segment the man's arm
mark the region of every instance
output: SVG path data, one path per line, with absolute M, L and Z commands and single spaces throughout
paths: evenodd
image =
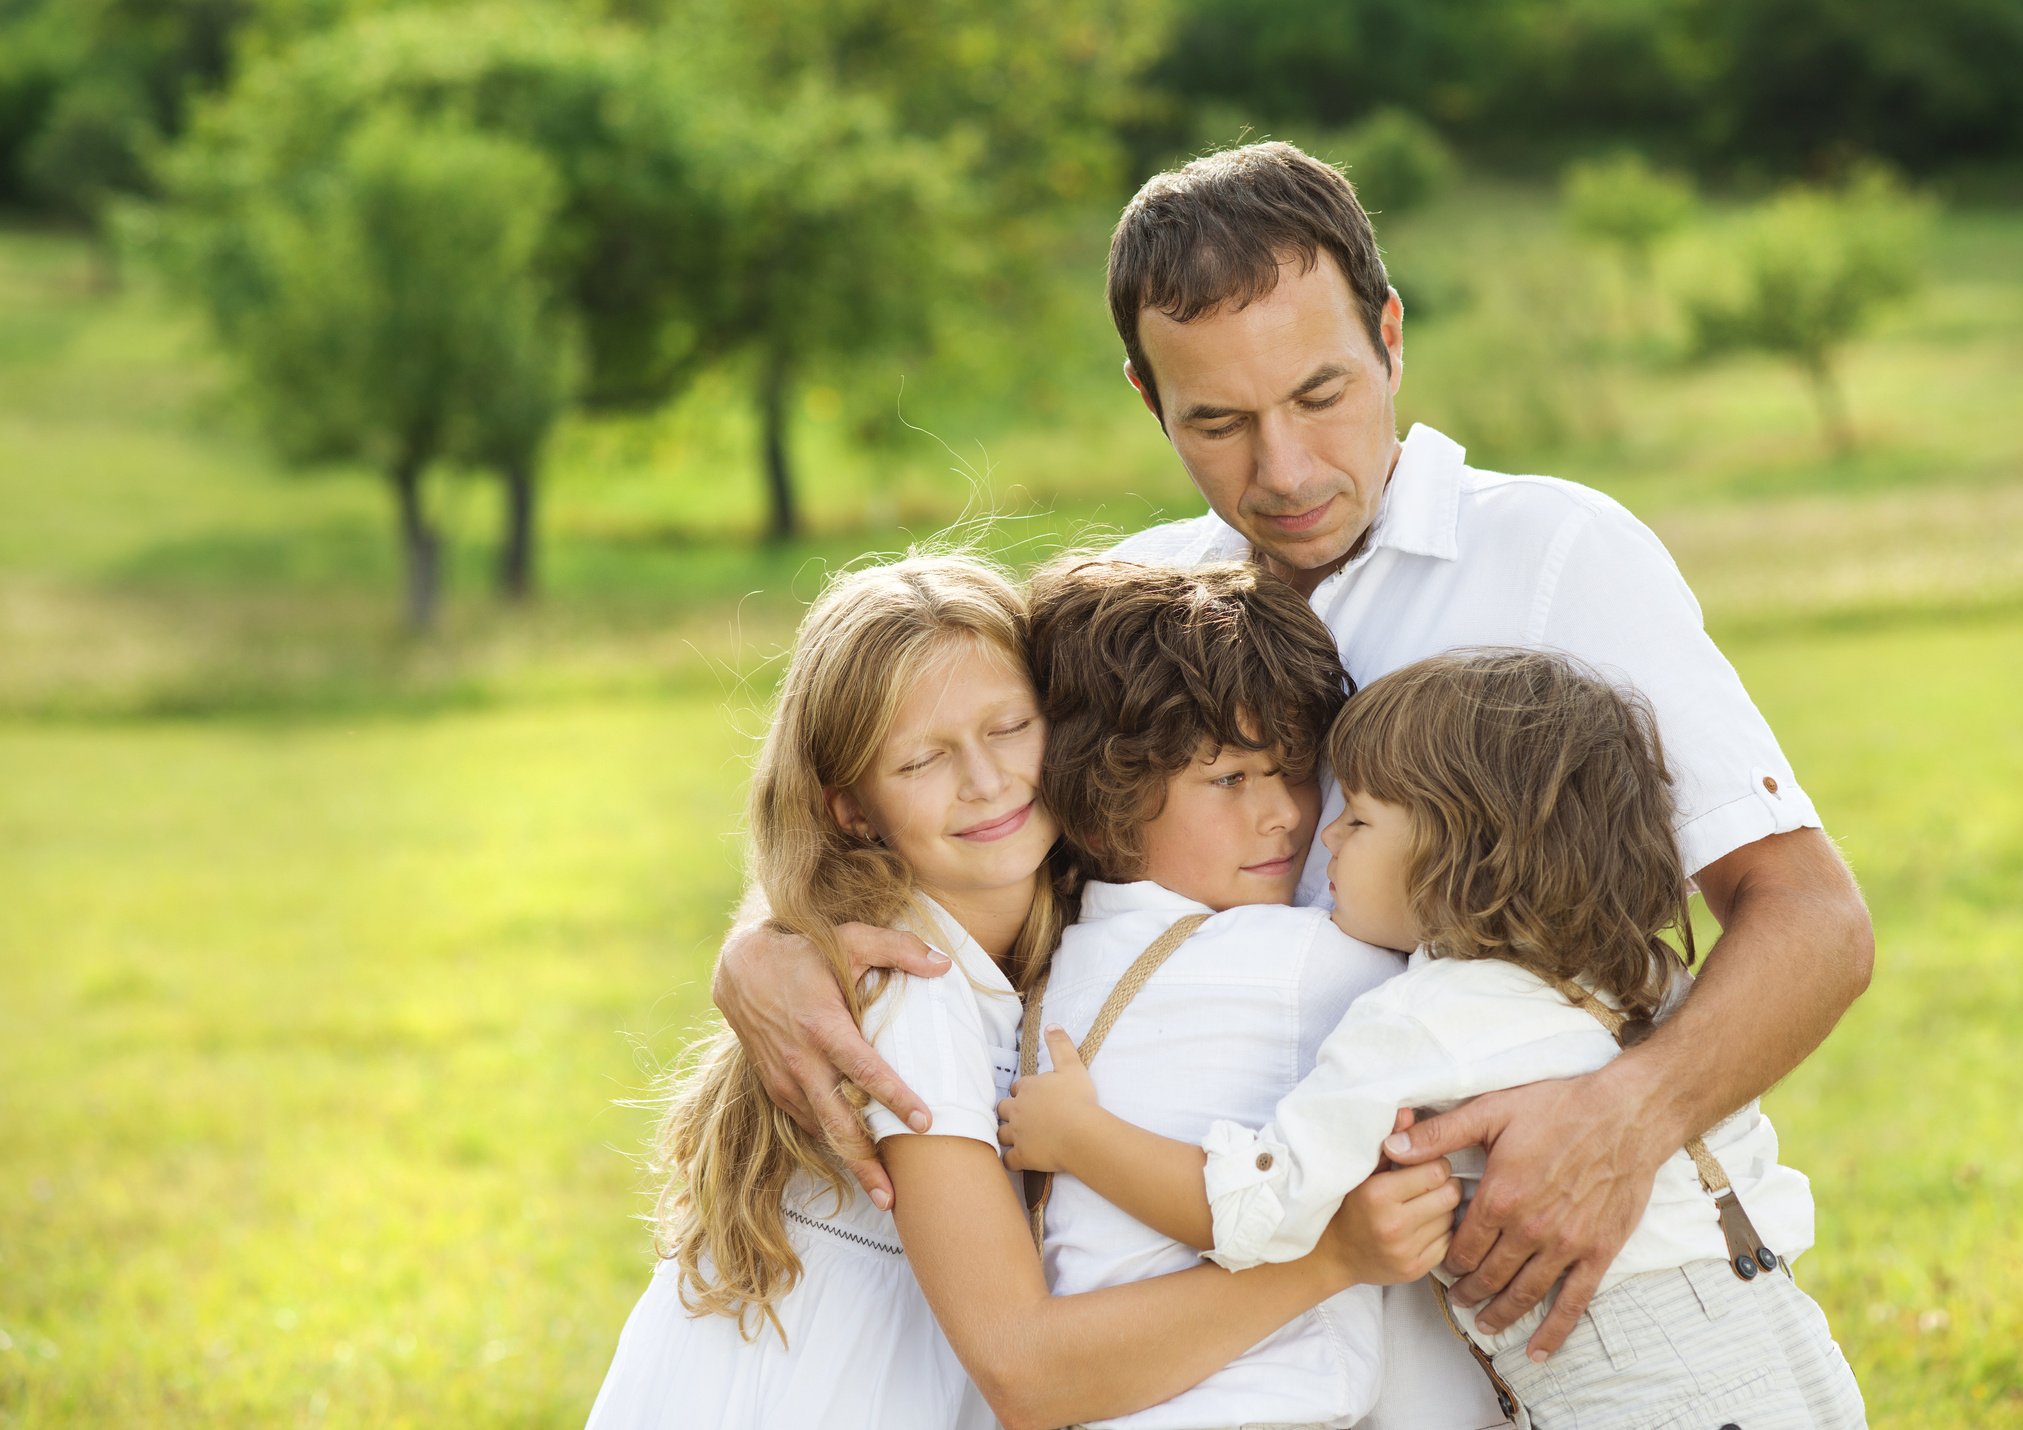
M 1870 980 L 1874 952 L 1872 927 L 1852 874 L 1821 830 L 1808 828 L 1762 838 L 1715 861 L 1696 876 L 1702 895 L 1723 929 L 1686 1001 L 1651 1037 L 1592 1075 L 1490 1093 L 1392 1138 L 1388 1148 L 1399 1162 L 1420 1162 L 1480 1143 L 1489 1149 L 1488 1169 L 1446 1259 L 1459 1279 L 1450 1292 L 1463 1305 L 1495 1298 L 1477 1314 L 1477 1324 L 1491 1334 L 1510 1325 L 1566 1277 L 1555 1306 L 1529 1342 L 1535 1360 L 1557 1349 L 1593 1296 L 1605 1271 L 1643 1214 L 1659 1166 L 1689 1139 L 1768 1089 L 1815 1049 Z
M 825 959 L 810 942 L 771 923 L 763 895 L 755 887 L 747 893 L 721 951 L 712 980 L 712 999 L 756 1066 L 770 1098 L 806 1129 L 824 1135 L 874 1202 L 883 1209 L 894 1204 L 891 1183 L 856 1113 L 838 1090 L 847 1079 L 921 1133 L 931 1126 L 931 1113 L 865 1039 L 851 1017 Z M 947 972 L 951 961 L 911 934 L 863 924 L 843 924 L 836 928 L 854 978 L 881 966 L 929 978 Z

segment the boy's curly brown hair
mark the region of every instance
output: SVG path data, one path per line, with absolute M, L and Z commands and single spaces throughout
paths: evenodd
M 1674 800 L 1653 713 L 1642 696 L 1621 691 L 1563 654 L 1488 647 L 1422 660 L 1375 680 L 1344 708 L 1327 738 L 1327 752 L 1335 777 L 1354 794 L 1405 807 L 1413 821 L 1406 901 L 1425 947 L 1436 957 L 1507 959 L 1548 977 L 1582 979 L 1615 997 L 1634 1018 L 1655 1013 L 1680 963 L 1694 960 L 1686 878 L 1674 835 Z M 1676 929 L 1683 956 L 1662 937 Z
M 1227 747 L 1276 752 L 1289 781 L 1313 778 L 1330 723 L 1352 687 L 1329 631 L 1295 590 L 1259 567 L 1237 562 L 1175 568 L 1074 553 L 1041 567 L 1031 581 L 1031 663 L 1049 733 L 1041 791 L 1088 876 L 1117 882 L 1141 876 L 1144 823 L 1163 809 L 1168 781 L 1204 751 Z

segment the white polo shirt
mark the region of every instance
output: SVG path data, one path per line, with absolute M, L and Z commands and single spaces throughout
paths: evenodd
M 1336 636 L 1345 666 L 1359 686 L 1419 659 L 1467 646 L 1510 645 L 1563 651 L 1647 697 L 1656 714 L 1679 808 L 1677 836 L 1688 873 L 1769 835 L 1819 825 L 1820 820 L 1735 672 L 1705 632 L 1699 605 L 1658 538 L 1616 501 L 1590 488 L 1553 478 L 1492 473 L 1466 466 L 1463 448 L 1429 426 L 1414 425 L 1405 441 L 1365 549 L 1315 590 L 1310 603 Z M 1248 557 L 1247 539 L 1212 513 L 1127 537 L 1113 554 L 1140 561 L 1184 565 Z M 1300 904 L 1327 904 L 1326 850 L 1316 839 L 1296 895 Z M 1329 783 L 1322 825 L 1340 814 L 1342 793 Z

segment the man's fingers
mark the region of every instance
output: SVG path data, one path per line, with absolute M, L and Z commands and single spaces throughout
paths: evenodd
M 856 1112 L 834 1089 L 812 1099 L 822 1135 L 874 1203 L 882 1209 L 889 1209 L 893 1201 L 893 1191 L 890 1181 Z
M 927 977 L 939 977 L 952 966 L 947 956 L 931 948 L 922 940 L 911 933 L 859 923 L 838 925 L 837 936 L 849 959 L 853 977 L 860 978 L 872 968 L 885 968 Z
M 857 1026 L 846 1018 L 811 1030 L 812 1041 L 839 1073 L 896 1116 L 917 1134 L 928 1131 L 933 1123 L 929 1110 L 864 1038 Z
M 1535 1361 L 1542 1361 L 1558 1350 L 1589 1304 L 1607 1270 L 1607 1261 L 1590 1261 L 1579 1262 L 1569 1271 L 1553 1307 L 1529 1340 L 1528 1355 Z
M 1515 1323 L 1545 1299 L 1566 1269 L 1566 1263 L 1560 1258 L 1542 1252 L 1532 1256 L 1521 1266 L 1505 1288 L 1477 1312 L 1477 1325 L 1487 1333 L 1495 1334 Z
M 1450 1288 L 1450 1296 L 1458 1305 L 1476 1306 L 1500 1294 L 1531 1258 L 1529 1250 L 1518 1245 L 1515 1237 L 1507 1234 L 1501 1237 L 1471 1272 L 1457 1280 Z M 1447 1265 L 1454 1270 L 1455 1248 L 1450 1247 Z M 1461 1239 L 1457 1234 L 1456 1247 Z
M 1487 1145 L 1500 1124 L 1483 1105 L 1490 1101 L 1490 1094 L 1391 1134 L 1383 1145 L 1384 1153 L 1400 1165 L 1418 1164 L 1468 1147 Z

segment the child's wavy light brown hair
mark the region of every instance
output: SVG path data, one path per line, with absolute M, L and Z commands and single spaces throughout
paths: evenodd
M 1162 809 L 1168 783 L 1208 747 L 1276 751 L 1289 782 L 1313 778 L 1327 731 L 1351 686 L 1328 628 L 1293 588 L 1252 564 L 1235 562 L 1176 568 L 1073 553 L 1050 562 L 1032 577 L 1032 667 L 1050 733 L 1041 790 L 1077 860 L 1091 877 L 1121 881 L 1141 876 L 1144 823 Z
M 1546 976 L 1583 980 L 1617 999 L 1634 1018 L 1655 1013 L 1681 963 L 1692 964 L 1694 952 L 1686 876 L 1677 849 L 1670 782 L 1651 707 L 1563 655 L 1531 650 L 1490 648 L 1435 656 L 1381 677 L 1351 700 L 1329 733 L 1328 754 L 1335 776 L 1352 793 L 1406 808 L 1413 824 L 1406 901 L 1423 944 L 1434 957 L 1506 959 Z M 1684 955 L 1665 941 L 1676 930 Z
M 970 557 L 917 556 L 851 572 L 833 580 L 803 620 L 758 759 L 749 797 L 749 878 L 767 897 L 773 922 L 808 939 L 826 959 L 853 1017 L 859 1022 L 878 985 L 860 989 L 835 933 L 838 923 L 927 922 L 911 868 L 881 843 L 844 832 L 828 811 L 824 789 L 851 787 L 866 775 L 910 686 L 954 645 L 969 641 L 1026 671 L 1026 600 L 1000 571 Z M 663 1258 L 679 1262 L 682 1303 L 693 1312 L 733 1316 L 747 1340 L 767 1321 L 785 1338 L 773 1304 L 796 1284 L 803 1269 L 786 1232 L 781 1197 L 800 1173 L 844 1199 L 850 1180 L 823 1139 L 810 1135 L 772 1102 L 735 1036 L 726 1027 L 709 1038 L 671 1081 L 654 1163 L 667 1177 L 655 1207 L 656 1244 Z M 1072 910 L 1059 846 L 1040 872 L 1034 905 L 1011 950 L 1014 982 L 1029 988 L 1049 957 Z

